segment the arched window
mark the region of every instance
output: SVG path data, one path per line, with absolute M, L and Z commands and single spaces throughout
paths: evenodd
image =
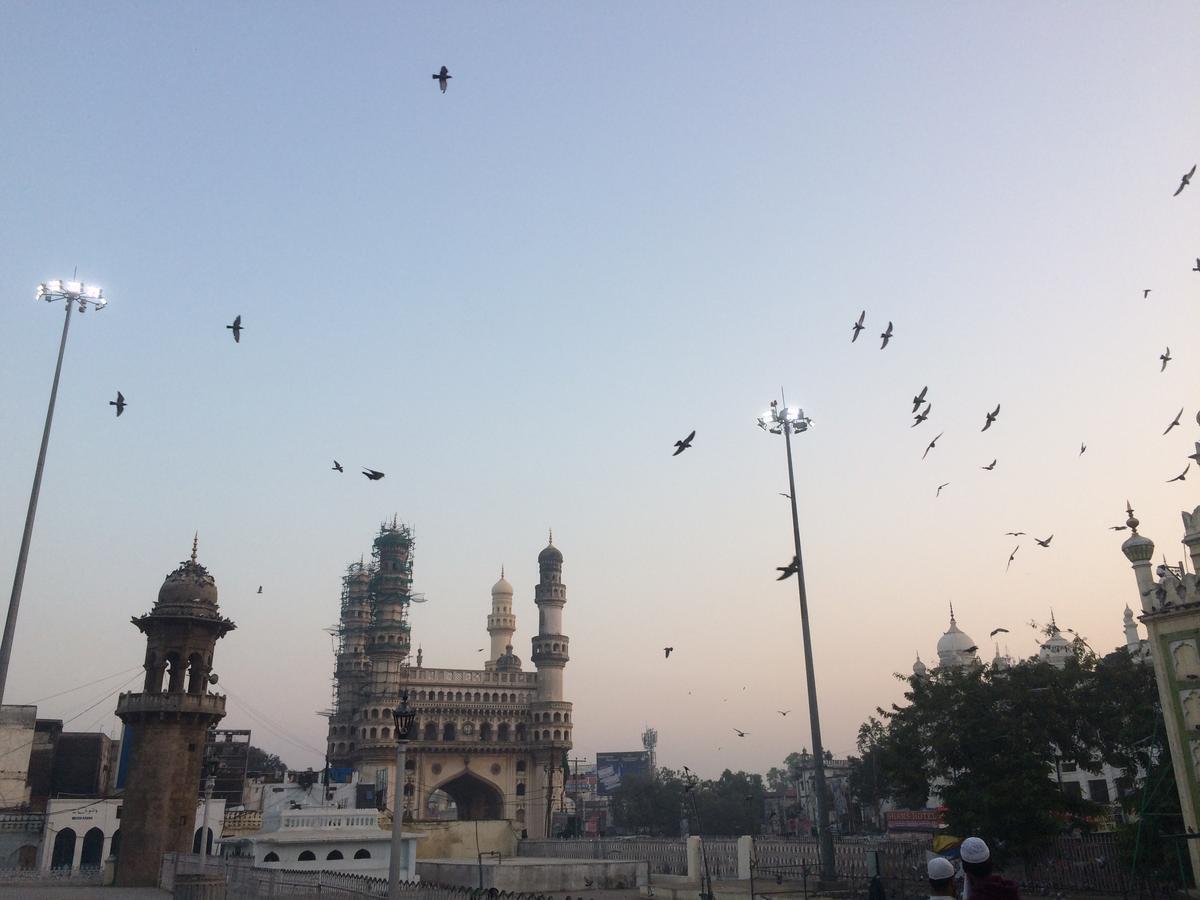
M 563 715 L 563 721 L 565 722 L 569 722 L 570 720 L 570 713 L 568 712 L 564 712 Z
M 315 861 L 316 858 L 314 852 L 306 850 L 301 852 L 298 857 L 298 861 Z
M 146 662 L 144 666 L 146 670 L 146 675 L 144 687 L 144 691 L 148 693 L 156 693 L 161 692 L 164 669 L 164 664 L 159 662 L 157 654 L 150 650 L 147 656 Z
M 112 836 L 110 844 L 110 855 L 115 858 L 119 857 L 121 838 L 121 829 L 118 828 Z
M 524 723 L 518 723 L 516 726 L 516 740 L 523 743 L 526 739 L 526 728 Z
M 437 694 L 437 699 L 440 701 L 445 699 L 445 692 L 443 691 L 438 691 Z
M 329 860 L 341 860 L 344 858 L 342 853 L 338 850 L 334 849 L 328 853 L 326 859 Z
M 277 854 L 273 851 L 268 853 L 264 856 L 262 861 L 265 863 L 279 862 L 279 858 Z
M 526 791 L 526 787 L 524 782 L 518 782 L 516 789 L 516 796 L 524 796 Z
M 411 783 L 406 783 L 404 787 L 404 794 L 407 798 L 413 796 L 414 792 L 414 785 Z
M 415 771 L 415 761 L 411 757 L 407 757 L 405 764 L 405 770 L 409 772 Z
M 168 684 L 168 691 L 174 693 L 184 691 L 184 679 L 185 669 L 178 653 L 171 652 L 167 655 L 166 660 L 169 667 Z
M 368 739 L 375 739 L 377 736 L 377 730 L 374 726 L 369 729 Z
M 380 716 L 380 711 L 377 707 L 371 710 L 371 719 L 378 719 Z
M 455 693 L 455 700 L 458 701 L 462 701 L 463 699 L 463 695 L 461 691 Z
M 103 832 L 98 826 L 87 831 L 83 840 L 80 863 L 80 868 L 99 868 L 102 864 L 101 854 L 103 850 L 104 836 Z
M 555 712 L 553 715 L 553 721 L 557 723 L 557 722 L 561 722 L 561 713 Z
M 480 726 L 479 731 L 480 741 L 491 741 L 493 738 L 493 729 L 491 723 L 487 722 L 483 722 Z
M 561 730 L 555 729 L 553 733 L 554 737 L 554 740 L 561 740 Z
M 385 739 L 390 737 L 390 728 L 385 726 L 380 729 L 380 737 Z
M 437 740 L 437 725 L 433 722 L 427 722 L 424 727 L 423 740 L 428 741 L 433 741 Z
M 497 739 L 500 741 L 509 741 L 509 727 L 508 723 L 500 723 L 497 730 Z
M 187 692 L 193 694 L 205 693 L 205 677 L 203 659 L 200 653 L 194 653 L 189 657 L 188 682 Z
M 443 741 L 452 741 L 456 740 L 456 729 L 454 723 L 446 723 L 443 727 Z
M 195 855 L 201 853 L 201 839 L 202 829 L 197 828 L 194 834 L 193 847 L 192 851 Z M 210 827 L 207 831 L 206 847 L 205 851 L 210 856 L 212 852 L 213 836 L 213 832 Z
M 76 838 L 76 832 L 70 828 L 63 828 L 55 837 L 52 854 L 51 869 L 70 869 L 73 863 Z
M 371 857 L 370 851 L 364 848 L 356 851 L 353 859 L 370 859 Z
M 526 760 L 518 760 L 516 764 L 516 772 L 526 772 Z
M 570 740 L 570 731 L 568 730 L 564 730 L 563 732 L 563 736 L 564 740 Z
M 474 695 L 474 700 L 477 702 L 481 701 L 481 696 L 480 692 L 475 692 Z

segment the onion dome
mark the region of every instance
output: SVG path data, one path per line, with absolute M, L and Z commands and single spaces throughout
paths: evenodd
M 958 667 L 977 661 L 977 645 L 972 638 L 957 627 L 952 607 L 949 627 L 939 640 L 937 644 L 937 651 L 939 659 L 939 667 Z
M 553 546 L 552 539 L 552 532 L 551 530 L 548 546 L 539 554 L 538 559 L 539 565 L 554 564 L 561 564 L 563 561 L 563 556 L 559 550 Z
M 919 678 L 924 678 L 927 673 L 927 667 L 920 658 L 919 653 L 912 667 L 913 675 Z
M 1125 556 L 1133 563 L 1148 561 L 1152 558 L 1155 544 L 1149 539 L 1138 534 L 1137 528 L 1141 522 L 1135 517 L 1131 505 L 1127 502 L 1127 511 L 1128 517 L 1126 524 L 1133 534 L 1122 544 L 1121 549 Z
M 156 612 L 169 612 L 163 607 L 185 607 L 181 611 L 187 614 L 195 614 L 195 605 L 199 604 L 208 608 L 216 615 L 218 594 L 214 579 L 205 568 L 197 562 L 198 536 L 194 541 L 190 559 L 183 561 L 176 570 L 167 575 L 160 589 L 156 605 Z
M 504 571 L 502 567 L 500 579 L 492 586 L 491 591 L 492 597 L 502 596 L 507 597 L 512 597 L 514 592 L 512 586 L 505 577 Z

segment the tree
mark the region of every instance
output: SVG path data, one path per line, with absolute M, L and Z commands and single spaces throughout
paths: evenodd
M 627 832 L 657 836 L 678 836 L 681 814 L 684 802 L 684 782 L 680 774 L 663 767 L 655 776 L 649 773 L 624 776 L 611 796 L 610 802 L 614 826 Z
M 272 754 L 252 745 L 248 749 L 248 759 L 247 772 L 261 774 L 286 773 L 288 767 L 279 756 Z

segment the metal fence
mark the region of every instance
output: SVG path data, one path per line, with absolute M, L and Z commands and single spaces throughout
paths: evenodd
M 37 882 L 58 885 L 62 884 L 81 885 L 99 884 L 102 880 L 102 868 L 88 867 L 73 870 L 68 868 L 52 869 L 26 868 L 8 868 L 0 869 L 0 885 L 27 884 Z
M 648 862 L 651 874 L 687 876 L 687 858 L 685 841 L 681 839 L 638 839 L 634 840 L 581 838 L 560 840 L 521 840 L 518 845 L 518 856 L 569 859 L 586 859 Z

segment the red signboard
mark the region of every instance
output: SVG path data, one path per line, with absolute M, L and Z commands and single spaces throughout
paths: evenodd
M 925 809 L 923 810 L 892 810 L 885 813 L 887 831 L 912 831 L 935 832 L 943 828 L 944 824 L 942 809 Z

